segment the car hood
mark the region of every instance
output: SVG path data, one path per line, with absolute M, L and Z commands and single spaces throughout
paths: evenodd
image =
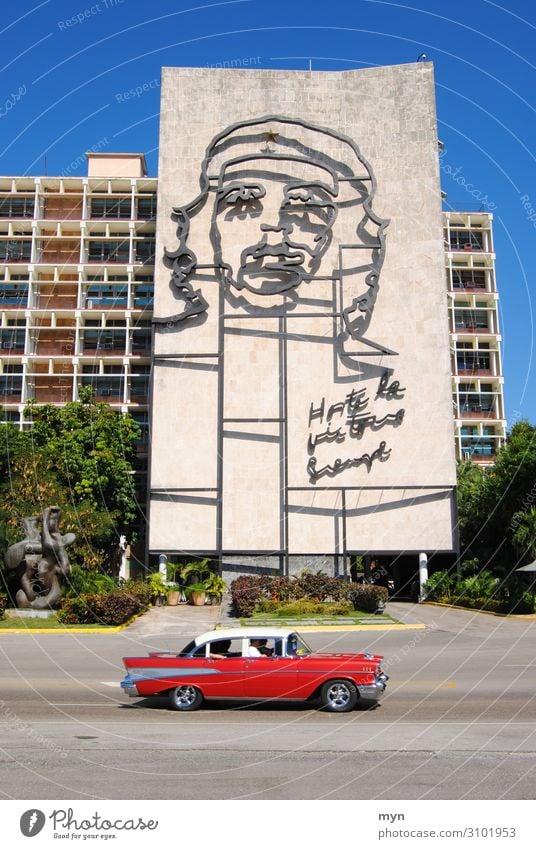
M 370 653 L 329 653 L 315 652 L 308 657 L 331 658 L 339 661 L 342 660 L 357 660 L 366 663 L 380 663 L 383 659 L 384 656 Z

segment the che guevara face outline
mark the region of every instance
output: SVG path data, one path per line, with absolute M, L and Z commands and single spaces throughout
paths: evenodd
M 238 290 L 246 289 L 255 294 L 268 295 L 279 294 L 298 288 L 301 283 L 314 277 L 330 244 L 332 227 L 337 217 L 337 177 L 332 171 L 329 183 L 325 179 L 326 168 L 313 162 L 305 162 L 282 157 L 264 157 L 260 154 L 238 170 L 226 162 L 221 168 L 214 206 L 212 224 L 216 262 L 223 270 L 225 282 Z

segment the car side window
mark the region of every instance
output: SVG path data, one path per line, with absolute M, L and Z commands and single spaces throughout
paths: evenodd
M 206 644 L 201 645 L 203 646 L 199 646 L 191 656 L 196 658 L 201 657 L 205 657 L 206 655 Z

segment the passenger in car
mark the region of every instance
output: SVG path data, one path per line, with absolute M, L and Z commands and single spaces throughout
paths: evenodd
M 266 647 L 267 640 L 263 639 L 258 639 L 254 638 L 250 640 L 250 644 L 248 650 L 248 657 L 260 657 L 265 653 L 260 650 Z
M 231 644 L 231 640 L 221 640 L 215 642 L 211 644 L 209 657 L 213 659 L 221 659 L 226 658 L 230 655 L 228 654 Z

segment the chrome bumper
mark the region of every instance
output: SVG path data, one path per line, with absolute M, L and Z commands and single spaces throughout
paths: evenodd
M 376 676 L 374 683 L 370 685 L 361 685 L 358 687 L 360 699 L 377 701 L 381 698 L 386 688 L 386 684 L 389 678 L 385 673 L 381 673 Z
M 120 683 L 120 685 L 127 695 L 131 697 L 139 697 L 138 691 L 131 676 L 128 673 Z

